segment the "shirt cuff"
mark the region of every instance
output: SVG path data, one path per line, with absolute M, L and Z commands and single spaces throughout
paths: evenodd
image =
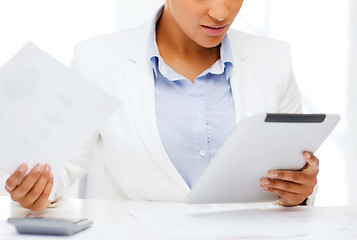
M 48 207 L 48 208 L 52 208 L 56 207 L 61 204 L 61 203 L 64 198 L 65 193 L 64 188 L 63 182 L 61 181 L 59 181 L 55 195 L 54 200 L 52 201 Z

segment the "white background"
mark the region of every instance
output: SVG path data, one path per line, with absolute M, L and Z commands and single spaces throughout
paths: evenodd
M 357 126 L 357 112 L 354 108 L 357 102 L 357 67 L 357 26 L 357 18 L 352 13 L 357 13 L 357 0 L 245 0 L 243 7 L 232 27 L 248 32 L 289 42 L 292 49 L 293 65 L 295 75 L 302 93 L 305 113 L 317 113 L 321 112 L 338 113 L 342 116 L 341 122 L 329 139 L 323 145 L 317 154 L 320 159 L 319 192 L 316 205 L 332 205 L 353 204 L 357 203 Z M 4 64 L 24 43 L 30 40 L 68 66 L 71 60 L 73 45 L 77 42 L 96 35 L 108 33 L 139 24 L 150 18 L 163 1 L 161 0 L 5 0 L 0 0 L 0 66 Z M 3 185 L 6 175 L 0 173 L 0 181 L 1 185 L 0 194 L 4 194 Z M 76 188 L 70 194 L 74 196 Z

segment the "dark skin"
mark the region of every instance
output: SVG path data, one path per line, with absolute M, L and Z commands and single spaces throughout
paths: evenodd
M 193 50 L 195 53 L 189 51 L 185 51 L 179 52 L 175 48 L 177 39 L 173 36 L 177 34 L 172 33 L 173 28 L 169 26 L 176 23 L 169 24 L 165 22 L 172 22 L 174 20 L 164 13 L 157 25 L 157 42 L 159 49 L 161 57 L 164 59 L 166 64 L 167 64 L 178 73 L 185 77 L 193 83 L 197 76 L 214 64 L 220 57 L 220 48 L 219 46 L 211 48 L 202 48 L 198 47 Z
M 269 178 L 262 178 L 261 183 L 262 189 L 273 193 L 279 197 L 279 204 L 285 206 L 293 206 L 301 204 L 302 202 L 312 194 L 317 183 L 317 176 L 319 169 L 319 160 L 315 156 L 308 152 L 304 152 L 304 157 L 307 163 L 303 169 L 299 171 L 276 170 L 272 170 L 268 172 Z
M 33 211 L 40 211 L 46 208 L 51 203 L 48 199 L 53 185 L 53 176 L 51 172 L 51 168 L 49 165 L 45 165 L 37 164 L 26 176 L 26 172 L 28 168 L 26 164 L 22 164 L 6 181 L 5 188 L 9 193 L 12 199 L 17 202 L 23 207 L 29 209 Z
M 243 0 L 228 0 L 224 1 L 200 0 L 184 0 L 180 1 L 174 0 L 167 0 L 161 17 L 157 24 L 156 33 L 156 38 L 159 51 L 161 56 L 168 65 L 178 73 L 185 77 L 193 83 L 196 77 L 215 63 L 220 57 L 220 44 L 229 28 L 235 18 L 241 7 Z M 213 34 L 206 30 L 210 27 L 221 27 L 221 32 L 218 34 Z

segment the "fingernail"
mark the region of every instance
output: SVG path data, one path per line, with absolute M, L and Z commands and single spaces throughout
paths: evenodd
M 307 152 L 304 153 L 306 154 L 304 154 L 307 159 L 310 159 L 311 158 L 311 154 Z
M 52 171 L 50 174 L 50 178 L 53 179 L 53 176 L 54 178 Z
M 40 171 L 38 172 L 42 171 L 43 167 L 41 164 L 38 164 L 37 168 L 36 166 L 36 171 Z
M 266 186 L 266 185 L 270 185 L 270 181 L 266 179 L 263 179 L 262 182 L 262 184 Z
M 50 166 L 46 164 L 45 167 L 45 171 L 46 173 L 50 172 L 51 167 Z
M 261 187 L 265 190 L 269 190 L 269 187 L 265 186 L 263 186 Z
M 269 177 L 273 178 L 278 177 L 278 172 L 274 171 L 270 171 L 272 172 L 269 172 Z
M 18 170 L 22 173 L 24 173 L 27 169 L 26 165 L 21 165 Z
M 5 189 L 9 192 L 13 190 L 6 182 L 5 187 Z

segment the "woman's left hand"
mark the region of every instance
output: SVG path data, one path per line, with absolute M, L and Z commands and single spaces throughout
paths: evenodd
M 299 171 L 277 170 L 272 170 L 268 172 L 270 178 L 265 178 L 261 179 L 261 185 L 262 189 L 273 193 L 279 196 L 279 204 L 283 206 L 295 206 L 300 204 L 312 194 L 317 183 L 317 176 L 319 169 L 319 160 L 312 154 L 308 152 L 303 153 L 305 159 L 307 163 L 303 169 Z

